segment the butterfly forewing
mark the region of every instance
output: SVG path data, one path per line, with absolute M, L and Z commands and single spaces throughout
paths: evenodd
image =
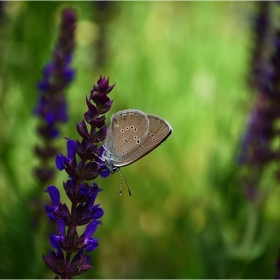
M 120 167 L 131 163 L 124 164 L 129 156 L 131 154 L 138 149 L 139 145 L 144 141 L 146 136 L 148 132 L 149 122 L 148 118 L 143 112 L 136 110 L 123 110 L 114 115 L 111 121 L 111 125 L 109 134 L 111 138 L 109 143 L 114 143 L 112 147 L 108 147 L 111 152 L 111 159 L 116 167 Z

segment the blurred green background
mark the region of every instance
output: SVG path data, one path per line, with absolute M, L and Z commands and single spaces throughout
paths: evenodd
M 115 174 L 106 179 L 98 178 L 97 182 L 104 191 L 99 195 L 98 200 L 105 212 L 102 222 L 94 236 L 99 238 L 99 247 L 90 254 L 94 268 L 77 278 L 274 278 L 280 240 L 280 191 L 272 176 L 268 177 L 262 193 L 264 201 L 259 205 L 255 205 L 245 198 L 240 181 L 241 172 L 236 160 L 241 136 L 246 127 L 248 113 L 253 103 L 252 94 L 246 86 L 253 43 L 252 20 L 256 13 L 256 2 L 108 2 L 104 7 L 92 2 L 58 2 L 4 2 L 3 9 L 4 15 L 0 22 L 0 192 L 0 278 L 53 278 L 53 274 L 42 261 L 42 254 L 47 255 L 51 247 L 47 238 L 54 229 L 47 220 L 42 204 L 42 214 L 32 212 L 32 198 L 37 191 L 46 197 L 32 176 L 32 169 L 38 162 L 33 153 L 33 147 L 39 140 L 35 133 L 37 121 L 32 113 L 37 100 L 36 84 L 42 77 L 41 70 L 50 59 L 59 30 L 60 16 L 63 7 L 74 7 L 77 11 L 76 46 L 73 63 L 77 75 L 67 91 L 70 115 L 70 121 L 61 127 L 61 138 L 57 142 L 62 154 L 66 152 L 64 136 L 80 140 L 74 124 L 82 119 L 86 108 L 85 99 L 101 74 L 110 77 L 110 83 L 117 83 L 110 96 L 114 101 L 110 114 L 130 107 L 163 117 L 172 125 L 174 133 L 164 144 L 143 159 L 122 169 L 133 193 L 130 198 L 123 184 L 123 196 L 118 195 L 119 175 Z M 67 179 L 66 172 L 58 172 L 54 183 L 63 193 L 62 181 Z M 36 219 L 40 219 L 40 228 L 33 226 Z M 102 58 L 98 45 L 103 39 Z M 68 202 L 64 194 L 62 202 Z

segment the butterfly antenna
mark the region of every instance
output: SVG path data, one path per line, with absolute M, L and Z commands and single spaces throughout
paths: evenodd
M 128 192 L 131 197 L 131 192 L 126 178 L 123 172 L 119 169 L 120 174 L 124 177 L 128 191 Z M 120 196 L 121 194 L 121 175 L 120 177 Z
M 120 178 L 120 184 L 119 195 L 122 195 L 122 179 L 121 175 L 122 173 L 120 171 L 120 169 L 118 169 L 118 172 L 120 172 L 119 174 Z

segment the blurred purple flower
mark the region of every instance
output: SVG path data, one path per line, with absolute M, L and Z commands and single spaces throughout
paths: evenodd
M 53 54 L 52 61 L 45 66 L 43 70 L 43 79 L 39 82 L 37 87 L 39 93 L 37 106 L 34 111 L 35 115 L 39 118 L 40 122 L 37 128 L 37 133 L 42 140 L 42 144 L 35 147 L 35 153 L 42 163 L 34 170 L 36 178 L 43 184 L 47 183 L 53 179 L 55 174 L 54 167 L 50 166 L 53 161 L 54 156 L 57 154 L 57 149 L 54 144 L 54 139 L 58 137 L 60 133 L 59 125 L 68 121 L 67 104 L 65 96 L 65 91 L 70 82 L 73 80 L 75 74 L 70 65 L 72 59 L 72 55 L 74 47 L 74 33 L 76 22 L 76 16 L 74 10 L 70 9 L 65 9 L 62 13 L 62 20 L 60 28 L 60 33 Z
M 277 30 L 272 41 L 273 45 L 272 54 L 270 57 L 263 52 L 268 53 L 269 48 L 267 44 L 268 32 L 269 12 L 270 2 L 259 2 L 260 9 L 257 24 L 258 28 L 256 29 L 259 33 L 257 42 L 260 53 L 259 60 L 255 65 L 258 65 L 258 69 L 254 73 L 254 84 L 253 88 L 256 92 L 254 105 L 250 113 L 247 127 L 241 141 L 239 156 L 238 160 L 240 165 L 244 167 L 244 180 L 245 192 L 250 200 L 256 203 L 260 203 L 261 197 L 258 190 L 262 176 L 269 165 L 279 159 L 279 152 L 272 147 L 272 142 L 279 134 L 279 130 L 275 125 L 280 116 L 280 90 L 279 86 L 280 78 L 280 30 Z M 261 50 L 259 45 L 262 45 Z

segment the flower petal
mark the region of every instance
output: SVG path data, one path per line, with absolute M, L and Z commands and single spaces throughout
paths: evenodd
M 71 139 L 68 139 L 67 144 L 67 151 L 68 159 L 73 159 L 77 151 L 77 149 L 75 141 Z
M 111 173 L 107 166 L 103 165 L 104 166 L 101 166 L 100 172 L 100 176 L 103 178 L 107 178 L 110 174 Z
M 56 157 L 56 161 L 55 159 L 57 169 L 61 171 L 62 170 L 64 169 L 64 164 L 66 159 L 67 159 L 64 155 L 60 154 L 62 155 L 57 155 Z
M 98 226 L 98 223 L 94 221 L 90 223 L 89 223 L 86 228 L 85 231 L 85 238 L 86 240 L 91 238 L 91 237 L 94 233 L 96 230 Z
M 65 224 L 63 220 L 62 219 L 58 219 L 58 229 L 59 233 L 63 238 L 65 235 Z
M 58 190 L 55 186 L 50 186 L 44 191 L 48 193 L 49 193 L 51 199 L 54 206 L 58 206 L 60 202 L 60 194 Z
M 96 238 L 91 238 L 89 241 L 89 246 L 87 246 L 85 250 L 88 252 L 90 252 L 94 250 L 99 244 L 98 243 L 98 239 Z

